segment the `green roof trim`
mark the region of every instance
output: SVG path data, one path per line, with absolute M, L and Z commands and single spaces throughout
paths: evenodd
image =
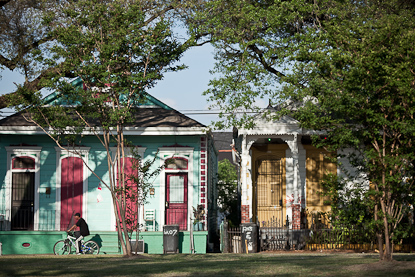
M 156 106 L 166 110 L 174 110 L 174 109 L 152 96 L 146 92 L 144 92 L 145 100 L 144 102 L 139 104 L 138 106 L 140 107 L 151 106 Z M 59 91 L 55 91 L 45 97 L 44 100 L 45 104 L 52 105 L 61 104 L 65 104 L 67 103 L 62 103 L 62 101 L 59 96 L 60 96 L 60 92 Z M 68 80 L 74 87 L 83 88 L 83 83 L 81 78 L 79 77 L 72 79 Z

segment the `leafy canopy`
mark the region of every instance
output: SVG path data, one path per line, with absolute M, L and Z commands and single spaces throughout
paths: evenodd
M 216 0 L 209 3 L 216 12 L 214 16 L 199 15 L 204 27 L 215 38 L 217 64 L 216 71 L 221 76 L 210 82 L 211 88 L 206 92 L 213 104 L 223 109 L 222 120 L 217 127 L 236 126 L 253 127 L 252 115 L 239 113 L 257 109 L 255 101 L 262 98 L 269 101 L 272 106 L 278 105 L 277 116 L 288 115 L 294 117 L 305 129 L 326 132 L 328 139 L 322 141 L 316 136 L 313 144 L 330 150 L 354 149 L 354 153 L 346 157 L 373 185 L 374 216 L 387 246 L 386 259 L 391 259 L 390 243 L 396 229 L 413 201 L 414 152 L 415 124 L 414 118 L 415 106 L 415 70 L 413 61 L 415 57 L 415 23 L 413 19 L 415 8 L 413 1 L 381 0 L 347 1 L 328 0 L 316 1 L 232 1 Z

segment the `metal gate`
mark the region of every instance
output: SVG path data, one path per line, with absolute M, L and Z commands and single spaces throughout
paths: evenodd
M 288 217 L 287 218 L 285 224 L 281 221 L 274 219 L 270 220 L 261 224 L 259 229 L 260 243 L 260 251 L 288 250 L 300 250 L 305 248 L 307 239 L 309 235 L 309 230 L 303 229 L 289 229 L 290 223 Z
M 266 156 L 256 161 L 256 213 L 258 222 L 267 222 L 274 218 L 283 219 L 283 196 L 282 163 L 281 159 L 271 156 Z
M 227 221 L 223 221 L 221 225 L 221 252 L 226 253 L 242 253 L 241 234 L 241 228 L 239 227 L 234 228 L 228 227 L 228 225 Z

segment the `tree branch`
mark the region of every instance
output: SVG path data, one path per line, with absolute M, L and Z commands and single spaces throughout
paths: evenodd
M 256 55 L 255 59 L 262 64 L 265 69 L 269 72 L 281 78 L 287 77 L 285 75 L 271 66 L 269 64 L 265 59 L 262 51 L 255 45 L 249 45 L 248 48 L 253 51 Z
M 33 49 L 36 49 L 40 45 L 48 41 L 52 41 L 52 37 L 48 36 L 46 37 L 36 41 L 31 44 L 24 47 L 18 51 L 18 55 L 16 56 L 12 59 L 8 59 L 2 55 L 0 53 L 0 64 L 6 67 L 10 70 L 12 71 L 17 67 L 19 62 L 23 57 L 26 54 Z
M 48 76 L 51 73 L 55 72 L 59 72 L 65 77 L 72 78 L 77 76 L 73 74 L 68 70 L 65 72 L 60 72 L 62 67 L 63 67 L 62 64 L 56 67 L 50 68 L 42 72 L 38 77 L 33 80 L 29 82 L 26 82 L 23 86 L 28 89 L 33 91 L 37 91 L 43 88 L 40 83 L 43 78 Z M 0 109 L 6 108 L 7 107 L 11 104 L 10 101 L 13 95 L 14 95 L 18 92 L 16 91 L 11 93 L 2 95 L 0 97 Z

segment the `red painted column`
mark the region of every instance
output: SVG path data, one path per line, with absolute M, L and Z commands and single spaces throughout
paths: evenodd
M 301 229 L 301 205 L 299 204 L 293 204 L 292 207 L 292 229 Z
M 250 222 L 249 211 L 249 205 L 241 205 L 241 223 L 248 223 Z
M 207 141 L 205 136 L 201 136 L 200 141 L 200 147 L 201 151 L 200 158 L 200 178 L 201 188 L 199 192 L 200 194 L 200 205 L 204 206 L 205 214 L 202 220 L 204 230 L 207 230 L 207 211 L 208 213 L 206 206 L 208 204 L 207 201 L 208 189 L 210 189 L 210 187 L 208 187 L 209 183 L 208 178 L 208 160 Z

